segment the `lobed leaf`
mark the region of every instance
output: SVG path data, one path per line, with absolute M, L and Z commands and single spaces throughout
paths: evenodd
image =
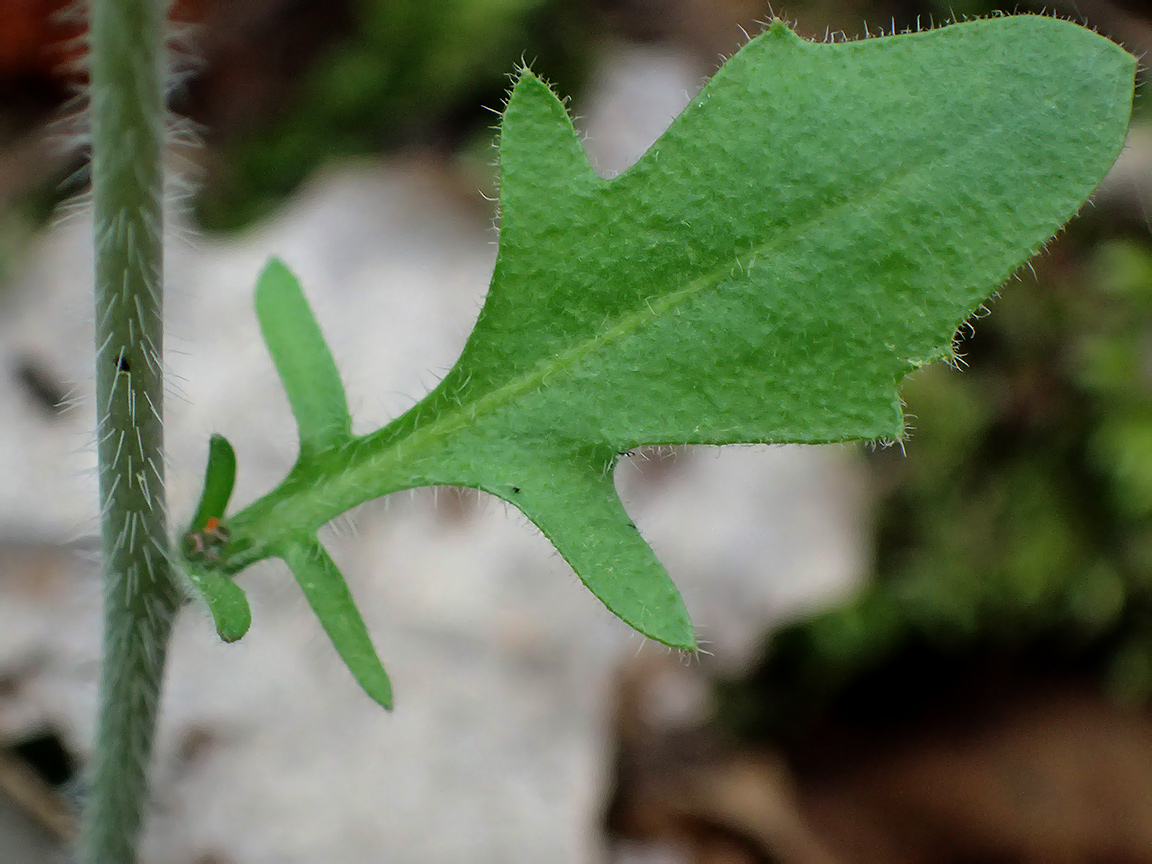
M 1114 44 L 1068 21 L 1016 15 L 918 33 L 841 44 L 809 44 L 778 21 L 729 60 L 637 164 L 611 181 L 593 173 L 562 103 L 538 77 L 524 70 L 512 91 L 501 125 L 501 237 L 495 272 L 477 324 L 454 368 L 425 400 L 381 430 L 353 441 L 339 376 L 294 278 L 276 261 L 262 275 L 256 303 L 265 335 L 300 425 L 302 459 L 282 485 L 232 518 L 232 569 L 274 554 L 288 559 L 342 654 L 368 677 L 379 663 L 338 573 L 314 538 L 319 525 L 365 500 L 417 485 L 451 484 L 480 488 L 513 504 L 535 523 L 604 605 L 641 632 L 673 647 L 694 648 L 694 636 L 681 597 L 616 498 L 610 475 L 618 455 L 642 444 L 816 443 L 904 436 L 898 385 L 906 373 L 931 360 L 950 357 L 955 329 L 1072 216 L 1107 172 L 1123 145 L 1131 104 L 1136 60 Z

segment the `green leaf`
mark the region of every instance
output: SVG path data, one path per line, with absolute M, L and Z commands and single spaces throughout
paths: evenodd
M 261 278 L 260 316 L 313 458 L 299 462 L 282 485 L 229 520 L 235 540 L 229 568 L 278 554 L 286 541 L 310 544 L 319 525 L 365 500 L 405 488 L 442 483 L 480 488 L 513 504 L 536 524 L 604 605 L 645 635 L 688 650 L 696 643 L 681 597 L 614 495 L 610 473 L 619 454 L 642 444 L 813 443 L 904 436 L 898 385 L 906 373 L 931 360 L 950 357 L 955 329 L 1076 213 L 1121 151 L 1131 106 L 1136 60 L 1114 44 L 1076 25 L 1046 17 L 1017 16 L 961 24 L 927 32 L 838 44 L 809 44 L 778 21 L 731 59 L 636 165 L 611 181 L 593 174 L 561 101 L 528 70 L 520 75 L 504 113 L 501 130 L 501 236 L 497 263 L 484 308 L 458 362 L 431 395 L 388 426 L 340 448 L 348 429 L 340 382 L 302 298 L 278 264 Z
M 392 709 L 392 693 L 390 681 L 376 653 L 367 630 L 345 581 L 337 567 L 318 540 L 312 538 L 287 543 L 279 555 L 289 566 L 309 603 L 340 656 L 357 681 L 369 696 L 387 710 Z
M 219 556 L 226 543 L 227 534 L 216 524 L 223 518 L 234 486 L 236 467 L 235 453 L 229 442 L 222 435 L 214 434 L 210 439 L 204 487 L 197 511 L 183 540 L 184 546 L 180 563 L 192 586 L 205 601 L 214 619 L 219 636 L 226 642 L 238 641 L 247 631 L 251 622 L 251 613 L 245 592 L 226 575 L 206 565 Z
M 234 450 L 226 438 L 218 434 L 213 434 L 210 439 L 204 486 L 199 506 L 191 524 L 191 531 L 202 531 L 211 519 L 222 520 L 234 487 L 236 468 L 236 459 Z
M 251 611 L 244 591 L 228 576 L 201 563 L 185 559 L 181 563 L 181 567 L 196 590 L 204 599 L 213 617 L 218 635 L 225 642 L 235 642 L 245 635 L 251 625 Z
M 351 439 L 351 422 L 342 381 L 334 361 L 295 276 L 279 259 L 272 258 L 258 280 L 256 291 L 256 310 L 263 336 L 284 387 L 298 427 L 301 459 L 306 458 L 317 452 L 344 444 Z

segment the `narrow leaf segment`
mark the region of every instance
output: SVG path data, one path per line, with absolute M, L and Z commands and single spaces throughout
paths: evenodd
M 359 613 L 343 576 L 318 540 L 296 540 L 286 545 L 279 555 L 288 565 L 309 603 L 345 664 L 367 694 L 387 710 L 392 709 L 392 693 L 390 681 L 378 658 L 365 625 Z
M 234 487 L 236 471 L 236 458 L 234 450 L 226 438 L 218 434 L 213 434 L 210 439 L 204 486 L 199 506 L 191 524 L 191 531 L 202 531 L 209 526 L 210 519 L 219 521 L 223 518 Z
M 282 262 L 274 258 L 268 264 L 259 278 L 256 289 L 256 311 L 264 338 L 284 387 L 298 427 L 301 458 L 345 443 L 351 439 L 351 422 L 342 381 L 338 370 L 311 311 L 301 293 L 295 278 Z
M 204 600 L 213 618 L 218 635 L 225 642 L 236 642 L 246 634 L 251 624 L 251 611 L 245 593 L 232 579 L 218 571 L 199 562 L 184 560 L 181 565 L 191 585 Z
M 612 181 L 594 175 L 560 99 L 528 70 L 519 75 L 501 124 L 501 233 L 498 257 L 485 305 L 457 364 L 424 400 L 381 430 L 353 439 L 340 377 L 295 279 L 279 261 L 270 263 L 257 288 L 257 313 L 300 428 L 301 457 L 281 485 L 228 520 L 230 540 L 210 568 L 230 574 L 270 555 L 287 559 L 330 635 L 363 684 L 383 703 L 372 650 L 336 569 L 314 538 L 322 524 L 363 501 L 411 487 L 446 484 L 479 488 L 513 504 L 537 525 L 604 605 L 642 633 L 674 647 L 692 649 L 696 643 L 681 597 L 617 500 L 610 476 L 618 455 L 642 444 L 814 443 L 904 436 L 898 385 L 910 369 L 950 355 L 956 328 L 1076 213 L 1121 151 L 1131 106 L 1136 61 L 1118 46 L 1078 26 L 1048 17 L 1015 16 L 848 44 L 809 44 L 778 22 L 732 57 L 637 164 Z

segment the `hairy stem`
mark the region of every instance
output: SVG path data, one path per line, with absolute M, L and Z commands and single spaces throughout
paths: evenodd
M 130 864 L 136 860 L 136 844 L 147 794 L 147 771 L 153 742 L 166 649 L 179 596 L 169 562 L 164 492 L 162 409 L 162 222 L 165 54 L 164 41 L 166 4 L 161 0 L 90 0 L 90 38 L 92 157 L 95 232 L 96 370 L 97 425 L 104 578 L 104 641 L 96 740 L 80 850 L 83 864 Z

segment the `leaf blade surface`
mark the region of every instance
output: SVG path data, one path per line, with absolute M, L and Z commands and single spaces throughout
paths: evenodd
M 603 477 L 615 454 L 643 444 L 808 443 L 902 437 L 905 427 L 897 388 L 904 375 L 925 362 L 950 356 L 956 328 L 1078 209 L 1118 155 L 1127 126 L 1135 60 L 1116 45 L 1069 22 L 1021 15 L 854 43 L 814 45 L 777 23 L 733 57 L 635 166 L 611 181 L 593 175 L 559 99 L 529 71 L 520 75 L 502 124 L 501 246 L 489 296 L 459 362 L 422 409 L 427 426 L 470 407 L 473 425 L 456 433 L 440 460 L 413 481 L 474 484 L 510 501 L 555 486 L 556 466 L 580 464 L 590 484 Z M 576 571 L 608 607 L 642 632 L 673 645 L 688 645 L 678 609 L 655 626 L 644 603 L 627 604 L 582 566 Z M 587 545 L 575 483 L 567 507 L 527 514 L 573 564 Z M 650 556 L 600 564 L 617 580 L 662 584 L 669 611 L 676 589 Z M 631 523 L 602 524 L 624 547 Z

